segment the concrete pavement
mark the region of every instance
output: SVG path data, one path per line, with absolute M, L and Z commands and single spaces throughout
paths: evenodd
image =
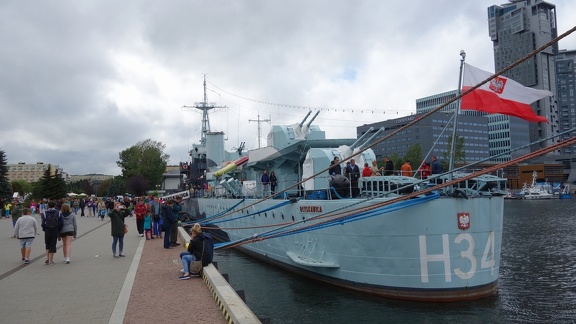
M 11 237 L 13 232 L 11 219 L 0 219 L 0 323 L 130 323 L 125 317 L 129 302 L 136 297 L 143 294 L 139 291 L 134 291 L 132 287 L 146 287 L 149 279 L 140 272 L 163 273 L 156 280 L 162 280 L 178 288 L 191 283 L 177 280 L 177 272 L 180 267 L 177 263 L 179 253 L 183 249 L 174 249 L 155 252 L 157 256 L 164 251 L 162 262 L 147 262 L 142 264 L 140 258 L 145 247 L 155 248 L 161 244 L 160 240 L 151 240 L 147 241 L 136 234 L 135 219 L 128 218 L 129 233 L 124 237 L 124 250 L 125 258 L 113 258 L 111 248 L 112 240 L 108 218 L 103 221 L 95 217 L 77 217 L 78 227 L 78 236 L 72 243 L 71 264 L 62 263 L 61 241 L 59 243 L 54 265 L 45 265 L 44 233 L 40 229 L 40 217 L 36 215 L 40 235 L 34 240 L 30 264 L 24 266 L 20 255 L 19 240 Z M 194 311 L 195 303 L 185 300 L 173 300 L 173 290 L 157 290 L 155 296 L 160 302 L 157 307 L 158 316 L 137 323 L 151 323 L 162 322 L 162 301 L 173 303 L 182 303 L 182 315 L 171 313 L 172 318 L 189 318 L 187 315 Z M 210 312 L 207 322 L 216 323 L 230 322 L 230 316 L 224 316 L 214 300 L 215 294 L 204 284 L 195 284 L 193 298 L 207 302 L 215 310 Z M 133 281 L 139 277 L 147 281 L 143 284 Z

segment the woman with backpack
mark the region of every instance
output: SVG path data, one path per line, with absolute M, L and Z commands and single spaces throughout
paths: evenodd
M 63 223 L 61 215 L 59 210 L 55 208 L 57 202 L 51 201 L 48 204 L 48 208 L 42 216 L 42 221 L 41 226 L 45 234 L 46 256 L 45 264 L 50 265 L 54 265 L 53 256 L 57 251 L 56 246 L 60 231 L 62 229 Z

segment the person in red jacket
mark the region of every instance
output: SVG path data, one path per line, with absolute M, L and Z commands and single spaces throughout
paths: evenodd
M 364 163 L 364 167 L 362 171 L 362 177 L 367 177 L 372 176 L 372 170 L 369 165 L 368 163 Z
M 144 222 L 147 210 L 145 203 L 144 205 L 144 200 L 143 198 L 139 198 L 139 199 L 136 206 L 134 207 L 134 211 L 136 215 L 136 223 L 138 232 L 140 237 L 144 237 Z

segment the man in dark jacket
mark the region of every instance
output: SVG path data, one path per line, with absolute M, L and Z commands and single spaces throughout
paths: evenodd
M 164 237 L 164 247 L 165 249 L 169 249 L 171 248 L 170 243 L 170 239 L 172 223 L 173 223 L 172 218 L 172 213 L 174 204 L 174 200 L 171 199 L 167 201 L 162 205 L 161 210 L 163 221 L 163 231 L 165 232 Z
M 53 257 L 57 251 L 56 246 L 60 231 L 63 225 L 63 221 L 59 211 L 55 208 L 57 204 L 53 201 L 48 202 L 48 208 L 45 212 L 41 217 L 42 221 L 41 226 L 45 234 L 46 257 L 45 264 L 51 265 L 54 264 Z M 52 220 L 55 216 L 58 219 L 57 222 L 53 222 Z
M 180 213 L 182 209 L 182 197 L 177 197 L 172 208 L 172 221 L 171 225 L 170 242 L 170 246 L 177 246 L 181 243 L 177 243 L 178 235 L 178 224 Z

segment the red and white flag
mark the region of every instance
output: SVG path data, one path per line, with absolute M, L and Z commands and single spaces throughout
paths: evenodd
M 548 122 L 544 116 L 538 116 L 533 110 L 530 104 L 538 100 L 548 96 L 552 96 L 552 92 L 545 90 L 540 90 L 522 86 L 521 84 L 511 79 L 502 76 L 498 76 L 463 97 L 461 101 L 461 109 L 476 110 L 491 113 L 496 113 L 513 116 L 532 122 Z M 472 87 L 492 76 L 492 74 L 464 63 L 463 85 L 462 92 L 466 91 Z

